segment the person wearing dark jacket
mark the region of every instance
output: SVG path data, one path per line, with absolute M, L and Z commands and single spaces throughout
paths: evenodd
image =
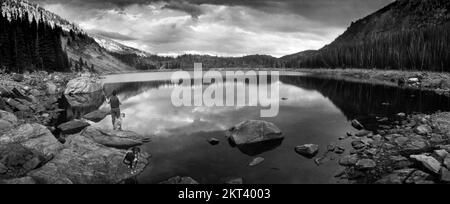
M 114 90 L 112 93 L 112 95 L 109 100 L 108 103 L 110 104 L 111 110 L 111 115 L 112 119 L 113 129 L 116 130 L 116 120 L 120 118 L 121 116 L 121 112 L 120 107 L 121 103 L 118 97 L 117 96 L 117 92 Z

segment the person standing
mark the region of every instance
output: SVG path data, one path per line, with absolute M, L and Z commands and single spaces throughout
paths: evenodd
M 116 130 L 116 120 L 118 120 L 121 116 L 121 112 L 120 107 L 121 103 L 118 97 L 117 96 L 117 92 L 114 90 L 112 93 L 112 95 L 109 100 L 110 101 L 106 101 L 110 104 L 111 110 L 111 115 L 112 119 L 113 129 Z

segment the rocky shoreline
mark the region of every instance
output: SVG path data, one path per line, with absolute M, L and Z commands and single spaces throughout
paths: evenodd
M 129 131 L 115 131 L 98 129 L 90 126 L 90 124 L 97 122 L 109 114 L 95 111 L 83 117 L 74 116 L 66 121 L 60 121 L 67 116 L 62 103 L 85 105 L 90 103 L 89 96 L 85 98 L 83 94 L 95 93 L 95 95 L 101 95 L 96 102 L 103 103 L 102 85 L 98 81 L 98 77 L 92 74 L 56 73 L 36 72 L 32 74 L 0 74 L 0 183 L 11 184 L 89 184 L 126 183 L 144 170 L 149 163 L 150 154 L 143 151 L 136 170 L 137 174 L 133 175 L 126 165 L 122 163 L 127 148 L 138 146 L 150 141 L 150 139 Z

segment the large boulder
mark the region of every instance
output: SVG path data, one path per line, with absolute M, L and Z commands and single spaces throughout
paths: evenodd
M 37 167 L 42 163 L 46 161 L 47 159 L 39 153 L 31 150 L 27 148 L 20 144 L 10 143 L 12 144 L 0 145 L 0 178 L 14 178 L 24 176 L 29 172 Z
M 94 122 L 99 122 L 103 120 L 104 118 L 110 114 L 110 112 L 98 110 L 97 110 L 95 111 L 94 111 L 83 116 L 84 119 Z
M 64 94 L 68 95 L 71 94 L 80 94 L 91 93 L 96 92 L 102 90 L 102 84 L 97 80 L 96 79 L 84 76 L 85 77 L 81 77 L 70 80 L 66 86 L 66 90 L 65 90 Z
M 241 123 L 231 128 L 227 132 L 227 136 L 237 145 L 242 145 L 258 143 L 273 140 L 279 140 L 283 139 L 282 133 L 279 128 L 272 123 L 264 121 L 253 120 L 249 120 Z
M 122 149 L 127 149 L 133 147 L 142 145 L 145 143 L 150 142 L 150 138 L 143 136 L 131 131 L 117 131 L 113 130 L 101 129 L 93 127 L 88 127 L 80 134 L 83 136 L 91 139 L 99 144 L 109 147 L 117 148 Z
M 28 175 L 39 183 L 48 184 L 115 184 L 126 180 L 134 176 L 128 168 L 123 162 L 126 151 L 107 147 L 97 143 L 91 139 L 80 135 L 72 135 L 67 138 L 63 149 L 49 162 L 40 168 L 31 171 Z M 148 164 L 149 154 L 142 152 L 136 170 L 137 173 L 142 172 Z
M 0 145 L 13 144 L 11 143 L 20 144 L 25 147 L 38 152 L 43 155 L 48 156 L 57 154 L 62 147 L 62 144 L 58 142 L 58 141 L 53 135 L 46 127 L 39 124 L 25 124 L 18 127 L 13 128 L 4 134 L 0 136 Z
M 64 134 L 75 134 L 80 132 L 87 127 L 91 125 L 90 124 L 84 121 L 78 120 L 73 120 L 62 124 L 58 126 L 58 129 Z
M 440 172 L 441 168 L 441 163 L 433 157 L 425 155 L 411 155 L 410 158 L 413 159 L 417 160 L 419 162 L 427 169 L 437 174 Z

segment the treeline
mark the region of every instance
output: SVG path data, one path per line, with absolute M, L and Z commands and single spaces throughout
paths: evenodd
M 365 37 L 364 40 L 356 41 L 347 40 L 343 42 L 335 42 L 330 45 L 323 48 L 313 55 L 295 60 L 286 61 L 286 67 L 330 68 L 367 68 L 409 70 L 450 71 L 450 23 L 438 26 L 430 26 L 421 28 L 374 34 Z
M 145 57 L 139 56 L 135 54 L 126 54 L 110 53 L 129 65 L 141 70 L 162 69 L 192 69 L 195 63 L 202 63 L 204 68 L 280 68 L 284 67 L 284 62 L 271 56 L 263 55 L 252 55 L 241 57 L 223 57 L 204 55 L 197 55 L 187 54 L 174 57 L 167 57 L 154 55 Z
M 2 14 L 0 17 L 0 68 L 8 71 L 20 73 L 26 71 L 38 70 L 53 71 L 70 71 L 70 63 L 67 54 L 63 49 L 61 39 L 63 32 L 62 28 L 57 26 L 52 26 L 46 23 L 41 19 L 29 19 L 28 13 L 25 13 L 20 16 L 12 16 L 11 21 L 9 21 L 7 17 Z

